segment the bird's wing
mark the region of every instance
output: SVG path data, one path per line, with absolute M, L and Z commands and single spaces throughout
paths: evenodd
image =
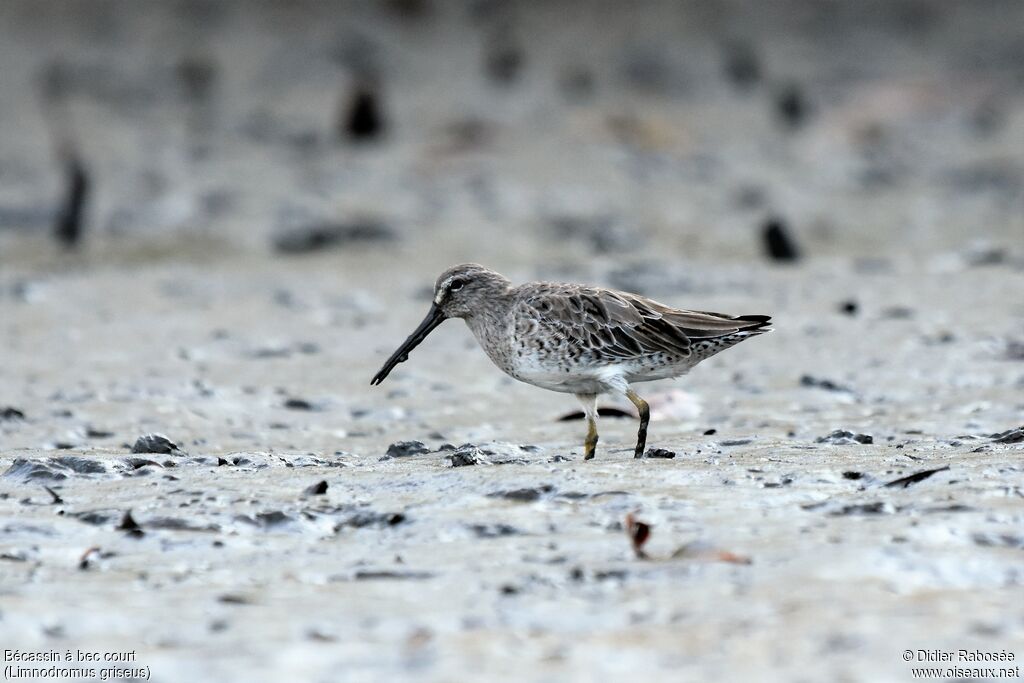
M 522 321 L 534 321 L 548 334 L 563 337 L 583 349 L 597 352 L 605 358 L 624 360 L 665 352 L 688 355 L 693 341 L 726 336 L 743 331 L 762 332 L 771 319 L 767 316 L 731 316 L 708 312 L 678 310 L 638 295 L 604 289 L 549 285 L 524 294 L 517 309 L 517 318 Z

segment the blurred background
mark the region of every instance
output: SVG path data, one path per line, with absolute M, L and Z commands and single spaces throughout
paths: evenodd
M 1019 601 L 1024 369 L 1024 4 L 1021 0 L 619 1 L 376 0 L 372 1 L 0 0 L 0 638 L 8 648 L 138 650 L 156 680 L 516 680 L 911 680 L 903 648 L 1024 650 Z M 459 261 L 480 261 L 515 280 L 556 279 L 629 289 L 681 308 L 773 316 L 776 330 L 709 359 L 680 381 L 641 385 L 653 409 L 649 443 L 675 457 L 634 461 L 635 419 L 602 418 L 597 459 L 582 463 L 583 426 L 572 398 L 519 383 L 496 370 L 460 322 L 445 323 L 377 388 L 368 381 L 425 314 L 436 275 Z M 622 531 L 627 512 L 652 525 L 651 562 L 636 559 Z M 455 459 L 454 447 L 479 454 L 480 462 Z
M 97 259 L 201 259 L 382 247 L 407 256 L 439 250 L 437 268 L 462 259 L 533 262 L 559 260 L 550 245 L 567 245 L 572 256 L 673 255 L 684 259 L 747 260 L 763 257 L 765 231 L 774 225 L 804 254 L 873 257 L 971 249 L 983 260 L 1024 235 L 1024 5 L 1016 0 L 816 2 L 504 2 L 497 0 L 381 0 L 361 2 L 87 1 L 6 0 L 0 10 L 0 258 L 5 264 L 51 264 L 54 243 Z

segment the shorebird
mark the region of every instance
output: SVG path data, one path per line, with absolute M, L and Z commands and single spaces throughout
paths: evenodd
M 513 378 L 548 390 L 574 394 L 583 406 L 588 425 L 583 458 L 593 459 L 598 441 L 596 400 L 600 393 L 623 394 L 636 406 L 640 421 L 634 457 L 644 456 L 650 411 L 648 405 L 631 387 L 631 383 L 679 377 L 703 360 L 747 338 L 770 331 L 770 316 L 758 315 L 731 316 L 717 313 L 676 309 L 635 294 L 598 287 L 533 281 L 516 287 L 504 276 L 477 264 L 461 264 L 448 269 L 436 279 L 432 304 L 425 318 L 370 381 L 378 386 L 435 328 L 448 318 L 462 318 L 493 363 Z

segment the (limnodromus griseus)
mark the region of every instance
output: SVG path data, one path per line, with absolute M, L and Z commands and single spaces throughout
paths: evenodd
M 574 394 L 582 404 L 589 425 L 585 443 L 585 459 L 593 459 L 598 440 L 596 399 L 599 393 L 623 393 L 636 407 L 641 421 L 634 455 L 644 455 L 649 414 L 648 404 L 629 386 L 633 383 L 682 376 L 701 361 L 749 337 L 769 331 L 770 316 L 758 315 L 731 316 L 717 313 L 675 309 L 641 296 L 599 287 L 533 281 L 516 287 L 505 277 L 478 264 L 463 264 L 448 269 L 436 281 L 432 306 L 424 320 L 375 375 L 370 384 L 379 385 L 431 331 L 448 318 L 463 318 L 487 355 L 504 372 L 518 380 L 550 390 Z

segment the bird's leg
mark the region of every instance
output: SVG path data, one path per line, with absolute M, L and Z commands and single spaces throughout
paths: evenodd
M 636 406 L 639 414 L 640 423 L 635 450 L 635 458 L 642 458 L 645 451 L 646 445 L 647 431 L 650 415 L 649 405 L 635 392 L 631 389 L 627 389 L 626 394 L 627 398 Z
M 585 443 L 584 459 L 589 460 L 594 458 L 598 441 L 597 420 L 596 394 L 578 394 L 577 397 L 583 407 L 588 425 L 588 431 Z

